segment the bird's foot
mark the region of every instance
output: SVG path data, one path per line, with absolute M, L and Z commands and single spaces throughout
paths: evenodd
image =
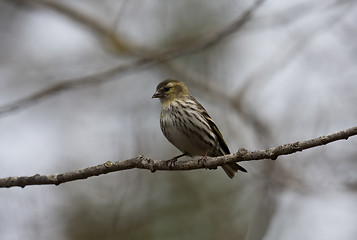
M 202 165 L 203 167 L 207 162 L 207 154 L 205 154 L 205 155 L 198 159 L 198 164 Z
M 173 168 L 175 164 L 178 159 L 179 158 L 186 155 L 186 153 L 176 156 L 169 160 L 168 159 L 166 163 L 169 167 L 171 171 L 172 169 Z
M 173 157 L 173 158 L 169 160 L 168 159 L 166 163 L 169 167 L 171 171 L 173 167 L 178 159 L 177 157 Z

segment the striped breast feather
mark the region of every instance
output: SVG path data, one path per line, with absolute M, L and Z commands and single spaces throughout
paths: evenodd
M 197 107 L 201 114 L 209 125 L 217 139 L 219 143 L 221 149 L 223 150 L 224 154 L 230 154 L 230 151 L 221 133 L 216 125 L 203 106 L 192 96 L 190 96 L 190 100 L 194 101 L 195 102 Z

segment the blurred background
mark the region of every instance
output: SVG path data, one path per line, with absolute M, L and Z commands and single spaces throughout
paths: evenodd
M 229 29 L 230 24 L 236 21 L 253 6 L 254 1 L 224 0 L 145 1 L 127 0 L 84 1 L 0 0 L 0 177 L 59 173 L 142 155 L 155 159 L 169 159 L 180 153 L 162 136 L 159 124 L 160 102 L 151 98 L 158 83 L 168 77 L 183 80 L 197 99 L 203 104 L 219 127 L 232 153 L 242 147 L 252 150 L 264 149 L 286 143 L 318 137 L 357 125 L 357 2 L 352 0 L 298 1 L 267 0 L 252 10 L 252 17 L 245 20 L 242 27 Z M 285 240 L 290 239 L 357 239 L 357 138 L 353 138 L 276 159 L 241 163 L 249 174 L 240 173 L 231 181 L 221 169 L 180 172 L 151 171 L 134 169 L 54 186 L 31 186 L 24 188 L 0 189 L 0 240 L 33 239 L 249 239 Z M 50 91 L 40 98 L 23 100 L 17 109 L 6 108 L 21 100 L 65 80 L 71 82 L 80 79 L 90 79 L 95 83 L 74 85 L 60 92 Z M 129 66 L 146 56 L 151 64 L 126 71 L 116 70 L 117 66 Z M 168 51 L 176 49 L 176 55 L 164 62 L 155 53 Z M 216 38 L 215 43 L 202 48 L 206 40 Z M 196 46 L 196 52 L 188 51 L 189 46 Z

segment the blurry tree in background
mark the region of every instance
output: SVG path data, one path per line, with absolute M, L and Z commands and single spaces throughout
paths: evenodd
M 262 149 L 289 142 L 303 140 L 355 126 L 357 122 L 357 26 L 357 4 L 354 0 L 304 1 L 267 0 L 253 10 L 252 15 L 242 26 L 229 32 L 206 47 L 197 47 L 208 36 L 215 36 L 249 10 L 255 2 L 226 0 L 146 1 L 124 0 L 88 1 L 1 0 L 0 8 L 0 106 L 6 106 L 65 80 L 70 83 L 83 77 L 95 79 L 89 84 L 72 85 L 60 92 L 53 91 L 37 99 L 31 99 L 0 115 L 0 177 L 56 173 L 128 158 L 141 154 L 156 159 L 168 159 L 179 152 L 162 136 L 159 126 L 159 101 L 151 99 L 157 83 L 169 77 L 183 80 L 197 99 L 204 105 L 221 130 L 233 153 L 239 148 Z M 351 139 L 271 161 L 250 162 L 241 164 L 249 170 L 230 181 L 222 171 L 154 172 L 130 170 L 55 186 L 36 186 L 23 189 L 2 189 L 0 201 L 0 239 L 271 239 L 355 239 L 357 235 L 357 162 L 356 139 Z M 150 63 L 125 72 L 115 71 L 118 66 L 129 66 L 144 57 Z M 163 59 L 159 53 L 174 49 L 176 53 Z M 114 68 L 110 74 L 99 74 Z M 195 45 L 197 51 L 189 50 Z

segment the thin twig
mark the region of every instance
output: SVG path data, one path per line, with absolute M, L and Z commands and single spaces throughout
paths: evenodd
M 65 90 L 92 85 L 108 82 L 113 80 L 113 76 L 117 74 L 124 74 L 144 66 L 151 66 L 157 63 L 151 59 L 144 59 L 144 58 L 130 64 L 117 66 L 113 68 L 94 74 L 74 79 L 68 80 L 64 80 L 53 85 L 38 91 L 28 96 L 8 104 L 0 107 L 0 116 L 6 114 L 10 113 L 28 106 L 33 104 L 45 98 L 53 96 Z
M 7 188 L 16 186 L 23 187 L 30 185 L 58 185 L 67 182 L 84 179 L 95 176 L 134 168 L 150 170 L 152 172 L 159 170 L 170 170 L 175 171 L 179 170 L 210 169 L 216 169 L 217 167 L 230 162 L 240 162 L 256 160 L 270 159 L 275 160 L 279 156 L 291 154 L 311 148 L 324 145 L 336 141 L 346 139 L 357 134 L 357 127 L 353 127 L 348 129 L 328 135 L 312 139 L 305 141 L 289 143 L 265 150 L 249 151 L 245 149 L 241 149 L 236 153 L 219 157 L 209 158 L 205 161 L 195 161 L 189 160 L 176 162 L 173 166 L 169 164 L 167 160 L 155 160 L 141 156 L 125 160 L 113 162 L 107 162 L 103 164 L 83 169 L 59 174 L 47 175 L 41 175 L 37 174 L 33 176 L 17 177 L 0 178 L 0 187 Z
M 45 7 L 65 16 L 76 23 L 81 25 L 85 27 L 95 34 L 96 37 L 105 41 L 109 40 L 114 46 L 114 48 L 117 52 L 131 54 L 133 49 L 139 50 L 138 47 L 133 47 L 130 43 L 120 36 L 114 32 L 104 24 L 98 20 L 92 17 L 74 9 L 74 8 L 62 3 L 61 1 L 35 0 L 12 0 L 8 3 L 16 4 L 20 3 L 28 5 L 34 7 Z
M 238 19 L 226 27 L 216 33 L 209 36 L 208 37 L 187 45 L 176 47 L 159 53 L 153 54 L 151 56 L 142 58 L 130 64 L 117 66 L 111 69 L 105 71 L 75 79 L 65 80 L 59 82 L 53 85 L 38 91 L 30 95 L 0 107 L 0 116 L 14 111 L 22 109 L 44 99 L 55 95 L 63 91 L 75 88 L 81 86 L 85 86 L 104 83 L 110 81 L 117 80 L 118 78 L 114 79 L 109 77 L 116 75 L 127 73 L 135 69 L 146 67 L 151 67 L 165 61 L 171 60 L 171 59 L 184 56 L 199 51 L 201 51 L 218 43 L 223 39 L 227 37 L 243 27 L 248 21 L 256 10 L 260 7 L 264 0 L 257 0 L 255 4 L 244 12 Z

